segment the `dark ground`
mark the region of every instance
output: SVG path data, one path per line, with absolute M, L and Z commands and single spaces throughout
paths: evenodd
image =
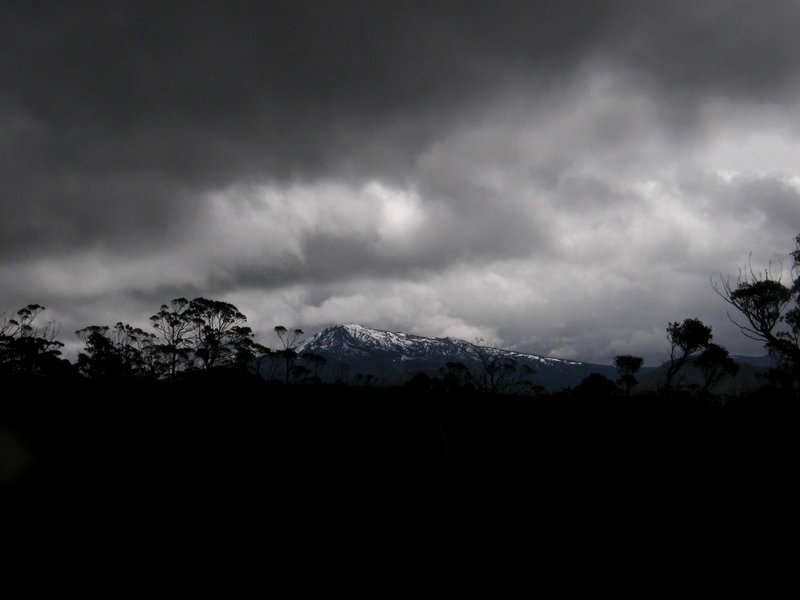
M 31 388 L 1 402 L 0 423 L 18 456 L 4 461 L 11 466 L 3 491 L 8 495 L 59 495 L 83 488 L 179 491 L 197 486 L 211 493 L 255 486 L 276 476 L 303 481 L 303 473 L 335 477 L 336 470 L 362 476 L 410 466 L 443 470 L 479 468 L 481 464 L 516 465 L 555 478 L 619 479 L 622 484 L 641 479 L 676 478 L 682 473 L 699 478 L 738 473 L 756 476 L 779 468 L 795 449 L 795 406 L 790 400 L 715 407 L 688 398 L 669 401 L 647 398 L 617 399 L 443 396 L 400 389 L 310 388 L 259 385 L 227 386 L 139 386 L 121 390 L 113 386 L 88 385 L 76 388 L 71 399 L 62 398 L 56 388 Z
M 19 562 L 37 571 L 28 584 L 50 579 L 99 586 L 99 570 L 127 588 L 164 575 L 177 593 L 186 584 L 230 595 L 242 581 L 255 579 L 268 589 L 282 576 L 302 590 L 312 582 L 368 588 L 366 572 L 392 571 L 382 586 L 430 571 L 449 588 L 473 580 L 494 557 L 503 556 L 506 570 L 545 569 L 568 587 L 585 578 L 632 586 L 631 571 L 673 582 L 678 574 L 708 573 L 722 549 L 750 560 L 793 541 L 785 514 L 796 513 L 796 421 L 785 403 L 720 408 L 681 402 L 674 404 L 526 398 L 437 397 L 405 390 L 302 388 L 223 384 L 216 385 L 127 387 L 124 400 L 116 386 L 81 386 L 68 401 L 57 388 L 28 388 L 25 394 L 1 400 L 0 417 L 6 460 L 13 452 L 29 462 L 13 482 L 7 478 L 2 488 L 4 547 Z M 783 572 L 790 554 L 779 553 L 771 568 Z M 469 560 L 453 572 L 444 566 L 463 554 Z M 616 570 L 597 569 L 607 559 Z

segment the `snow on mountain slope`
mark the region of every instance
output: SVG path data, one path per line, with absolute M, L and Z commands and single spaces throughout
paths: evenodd
M 379 381 L 391 384 L 402 383 L 417 373 L 423 373 L 434 377 L 441 376 L 440 369 L 450 362 L 461 362 L 476 376 L 485 371 L 486 365 L 513 360 L 520 367 L 529 366 L 535 371 L 532 382 L 549 390 L 556 390 L 577 385 L 583 378 L 592 373 L 599 373 L 614 381 L 619 377 L 614 366 L 587 363 L 518 352 L 475 344 L 456 338 L 436 338 L 372 329 L 354 323 L 329 327 L 305 340 L 296 350 L 301 354 L 311 352 L 324 356 L 328 361 L 323 378 L 330 380 L 356 374 L 371 375 Z M 762 371 L 775 363 L 768 357 L 735 357 L 742 366 L 742 374 L 733 383 L 739 387 L 754 386 L 757 382 L 754 373 Z M 663 371 L 666 367 L 644 367 L 638 376 L 641 380 L 640 390 L 657 389 L 663 382 Z
M 382 381 L 392 383 L 400 383 L 417 373 L 424 373 L 435 376 L 439 374 L 439 369 L 449 362 L 460 362 L 473 371 L 479 371 L 491 362 L 514 360 L 519 367 L 526 365 L 535 371 L 534 382 L 548 389 L 557 389 L 575 385 L 591 372 L 598 372 L 613 378 L 617 374 L 612 366 L 591 364 L 518 352 L 474 344 L 457 338 L 433 338 L 397 332 L 382 331 L 354 324 L 347 324 L 330 327 L 308 338 L 296 349 L 300 354 L 311 352 L 324 356 L 328 361 L 327 378 L 334 377 L 333 373 L 345 365 L 348 373 L 370 374 Z
M 397 355 L 402 359 L 434 359 L 443 358 L 449 361 L 464 360 L 479 360 L 486 357 L 497 357 L 518 360 L 530 360 L 545 364 L 576 365 L 583 364 L 578 362 L 527 354 L 486 346 L 481 346 L 454 338 L 432 338 L 397 332 L 382 331 L 355 324 L 347 324 L 330 327 L 312 336 L 299 347 L 298 352 L 326 352 L 359 357 L 363 357 L 381 353 Z

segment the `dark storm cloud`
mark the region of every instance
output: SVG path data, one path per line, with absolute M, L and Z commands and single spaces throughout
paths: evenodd
M 32 10 L 29 2 L 4 10 L 2 47 L 5 101 L 42 125 L 50 138 L 39 154 L 42 159 L 59 159 L 78 168 L 111 169 L 116 167 L 154 169 L 203 179 L 248 173 L 256 167 L 284 173 L 319 168 L 338 151 L 337 144 L 358 143 L 395 119 L 419 120 L 426 130 L 465 104 L 490 96 L 503 77 L 517 77 L 521 68 L 534 77 L 540 68 L 559 71 L 581 54 L 596 27 L 595 9 L 577 11 L 548 7 L 522 10 L 515 6 L 458 3 L 290 2 L 251 3 L 137 3 L 65 4 Z M 424 143 L 425 134 L 418 132 L 402 143 Z
M 443 131 L 459 125 L 459 111 L 482 103 L 507 87 L 546 86 L 565 79 L 589 57 L 619 62 L 654 80 L 671 94 L 706 92 L 773 97 L 796 80 L 799 43 L 795 26 L 800 13 L 796 2 L 770 2 L 763 6 L 744 2 L 404 2 L 134 3 L 82 4 L 20 3 L 3 11 L 1 53 L 3 113 L 31 121 L 32 129 L 3 137 L 5 154 L 25 153 L 27 162 L 41 168 L 29 175 L 49 177 L 44 168 L 78 174 L 141 172 L 174 179 L 192 187 L 217 186 L 244 178 L 316 176 L 328 168 L 404 174 L 413 165 L 416 155 Z M 375 152 L 374 137 L 386 135 Z
M 675 2 L 638 2 L 629 4 L 630 16 L 622 16 L 617 26 L 620 43 L 614 52 L 657 82 L 666 93 L 677 96 L 696 93 L 744 97 L 758 100 L 779 98 L 796 90 L 800 41 L 795 33 L 800 22 L 800 4 L 793 0 L 772 0 L 762 3 L 739 1 L 696 2 L 689 0 L 679 0 Z
M 460 109 L 495 93 L 496 84 L 533 58 L 552 69 L 580 53 L 569 39 L 582 40 L 590 30 L 590 12 L 577 20 L 555 15 L 565 26 L 551 28 L 544 19 L 552 7 L 519 14 L 518 8 L 446 3 L 171 3 L 7 4 L 0 25 L 0 71 L 2 75 L 0 140 L 3 156 L 3 213 L 23 215 L 28 224 L 4 220 L 3 243 L 9 253 L 26 237 L 31 247 L 90 244 L 98 240 L 136 237 L 130 230 L 170 234 L 192 226 L 195 215 L 187 196 L 238 181 L 316 177 L 334 169 L 356 177 L 407 173 L 419 152 L 444 128 L 454 127 Z M 522 49 L 525 53 L 507 65 L 506 60 Z

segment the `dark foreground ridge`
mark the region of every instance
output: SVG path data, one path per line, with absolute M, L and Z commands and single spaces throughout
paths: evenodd
M 83 382 L 69 390 L 72 400 L 66 400 L 65 390 L 36 384 L 3 401 L 0 411 L 0 446 L 3 452 L 0 479 L 4 494 L 28 501 L 67 501 L 76 494 L 121 495 L 128 499 L 144 494 L 173 494 L 230 497 L 288 481 L 311 487 L 313 478 L 338 476 L 348 472 L 367 477 L 412 465 L 440 470 L 477 468 L 487 462 L 501 466 L 524 465 L 523 475 L 536 472 L 541 484 L 591 481 L 632 485 L 646 481 L 683 480 L 693 477 L 699 482 L 725 476 L 770 478 L 790 457 L 796 419 L 796 398 L 773 395 L 715 405 L 690 396 L 594 398 L 590 396 L 495 396 L 471 393 L 445 395 L 435 392 L 399 388 L 315 386 L 301 387 L 267 384 L 255 377 L 234 379 L 205 379 L 179 384 L 143 384 L 126 389 L 124 401 L 115 387 Z
M 0 403 L 1 496 L 5 504 L 5 546 L 39 570 L 65 569 L 65 576 L 86 565 L 87 557 L 75 544 L 92 545 L 91 574 L 129 569 L 117 579 L 139 581 L 142 564 L 174 577 L 177 563 L 187 564 L 184 579 L 205 586 L 222 565 L 263 575 L 265 562 L 300 579 L 315 565 L 310 554 L 327 564 L 354 540 L 381 562 L 389 551 L 421 553 L 434 564 L 461 548 L 474 553 L 476 535 L 524 537 L 558 560 L 582 547 L 599 557 L 611 540 L 624 540 L 629 556 L 648 548 L 680 548 L 682 562 L 690 552 L 705 566 L 709 550 L 687 540 L 708 539 L 719 545 L 755 537 L 755 548 L 771 547 L 773 532 L 784 531 L 794 485 L 796 424 L 793 398 L 759 398 L 759 403 L 712 405 L 691 397 L 497 396 L 401 388 L 270 385 L 255 378 L 209 379 L 171 385 L 130 385 L 123 391 L 117 386 L 84 382 L 69 390 L 32 386 Z M 219 576 L 226 591 L 237 577 Z

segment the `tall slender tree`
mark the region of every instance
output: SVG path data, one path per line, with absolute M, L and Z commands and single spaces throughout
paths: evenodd
M 282 325 L 274 326 L 274 331 L 282 344 L 282 349 L 277 351 L 279 355 L 283 358 L 285 365 L 285 382 L 287 385 L 290 381 L 291 369 L 298 356 L 295 348 L 297 344 L 304 332 L 298 328 L 290 331 Z
M 189 335 L 195 325 L 188 312 L 189 300 L 181 297 L 172 300 L 169 304 L 162 304 L 158 312 L 149 318 L 151 323 L 162 343 L 156 345 L 156 349 L 164 360 L 169 379 L 174 381 L 177 371 L 189 361 Z

